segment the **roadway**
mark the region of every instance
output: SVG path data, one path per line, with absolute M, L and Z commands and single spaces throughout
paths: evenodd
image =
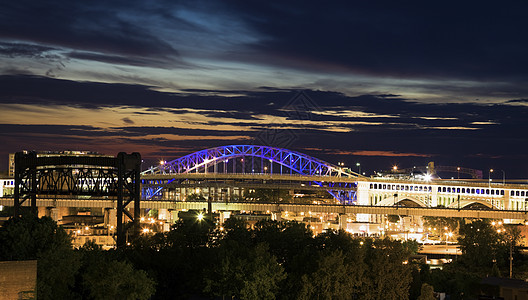
M 460 255 L 462 254 L 459 248 L 459 245 L 455 244 L 435 244 L 429 245 L 431 244 L 424 244 L 426 245 L 422 245 L 422 249 L 418 251 L 418 253 L 423 254 L 434 254 L 453 255 Z
M 285 211 L 297 213 L 303 212 L 322 213 L 355 214 L 392 215 L 417 216 L 453 217 L 476 218 L 505 219 L 517 219 L 524 220 L 528 219 L 527 212 L 523 211 L 465 209 L 445 208 L 382 206 L 344 205 L 318 204 L 267 203 L 241 203 L 211 202 L 212 211 L 241 211 L 272 212 L 280 212 Z M 86 207 L 109 208 L 117 208 L 117 200 L 113 199 L 99 199 L 41 198 L 37 200 L 37 207 Z M 195 210 L 203 210 L 208 208 L 208 202 L 204 201 L 188 202 L 164 200 L 144 200 L 140 202 L 141 209 Z M 7 206 L 13 206 L 13 198 L 0 198 L 0 205 Z M 29 206 L 29 201 L 25 201 L 23 206 Z

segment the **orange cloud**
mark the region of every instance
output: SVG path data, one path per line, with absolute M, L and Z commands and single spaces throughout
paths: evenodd
M 399 157 L 431 157 L 432 155 L 425 154 L 409 153 L 399 153 L 391 151 L 387 151 L 367 150 L 361 150 L 357 151 L 339 151 L 335 152 L 336 154 L 345 155 L 371 156 L 378 156 Z
M 369 156 L 373 156 L 396 157 L 430 157 L 434 155 L 425 154 L 409 153 L 400 153 L 392 151 L 365 150 L 350 151 L 331 149 L 325 149 L 313 147 L 307 147 L 303 150 L 311 151 L 315 151 L 334 154 L 341 155 L 348 155 Z

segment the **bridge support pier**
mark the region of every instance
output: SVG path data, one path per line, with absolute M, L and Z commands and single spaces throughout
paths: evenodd
M 159 209 L 158 212 L 158 219 L 167 221 L 168 220 L 170 219 L 168 210 L 166 209 Z
M 505 210 L 509 210 L 512 209 L 511 207 L 510 190 L 505 190 L 503 201 L 504 201 L 504 208 Z
M 339 229 L 342 230 L 346 230 L 347 228 L 347 222 L 348 216 L 345 214 L 339 214 Z
M 369 183 L 367 182 L 359 181 L 357 185 L 357 204 L 360 205 L 369 205 L 371 204 L 369 200 Z M 356 221 L 359 222 L 369 222 L 370 216 L 369 214 L 357 214 L 356 217 Z
M 219 214 L 219 222 L 220 224 L 224 224 L 225 220 L 229 218 L 230 218 L 231 212 L 229 211 L 220 211 Z
M 170 214 L 169 221 L 172 225 L 173 224 L 178 220 L 178 216 L 179 210 L 170 210 L 169 213 Z
M 41 218 L 48 215 L 47 207 L 38 207 L 38 217 Z
M 117 225 L 117 209 L 112 208 L 108 208 L 104 210 L 104 223 L 106 227 L 112 226 L 116 227 Z
M 57 222 L 59 221 L 61 217 L 59 211 L 59 209 L 55 207 L 51 207 L 53 208 L 50 208 L 50 216 L 53 220 Z
M 49 207 L 48 209 L 49 213 L 49 217 L 50 217 L 55 221 L 58 223 L 62 220 L 63 216 L 68 215 L 69 213 L 69 208 L 67 207 Z

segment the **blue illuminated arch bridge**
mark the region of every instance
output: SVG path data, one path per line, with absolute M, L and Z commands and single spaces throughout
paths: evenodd
M 163 188 L 174 181 L 184 179 L 186 174 L 190 177 L 196 174 L 206 174 L 210 177 L 215 174 L 234 175 L 241 177 L 254 175 L 272 179 L 279 178 L 292 178 L 301 176 L 311 184 L 323 188 L 337 200 L 344 204 L 352 204 L 355 200 L 355 194 L 356 180 L 360 175 L 348 169 L 337 166 L 302 153 L 286 149 L 265 146 L 247 145 L 227 145 L 198 151 L 171 161 L 161 161 L 160 164 L 142 172 L 143 184 L 148 187 L 143 189 L 143 197 L 147 200 L 161 195 Z

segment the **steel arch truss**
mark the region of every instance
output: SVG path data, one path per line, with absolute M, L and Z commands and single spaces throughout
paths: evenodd
M 219 170 L 226 172 L 230 169 L 229 172 L 248 173 L 258 173 L 283 174 L 283 168 L 284 166 L 289 174 L 298 174 L 310 176 L 341 177 L 357 178 L 358 174 L 349 170 L 340 167 L 296 151 L 292 151 L 287 149 L 253 145 L 228 145 L 199 151 L 168 162 L 162 161 L 159 165 L 142 172 L 142 174 L 160 174 L 167 175 L 174 174 L 219 172 Z M 349 188 L 350 183 L 340 183 L 331 187 L 326 185 L 324 186 L 331 195 L 340 201 L 348 203 L 354 201 L 355 193 L 349 190 L 348 191 L 340 190 L 340 187 L 345 185 Z M 155 190 L 151 189 L 145 192 L 147 199 L 160 192 L 161 188 Z M 256 164 L 259 169 L 255 170 L 255 158 L 260 159 L 260 163 Z M 246 157 L 251 157 L 251 163 L 243 159 Z M 323 187 L 323 183 L 314 181 L 317 184 Z M 231 160 L 231 167 L 227 167 L 227 163 Z M 273 170 L 274 164 L 279 166 Z M 232 159 L 242 158 L 239 161 Z

